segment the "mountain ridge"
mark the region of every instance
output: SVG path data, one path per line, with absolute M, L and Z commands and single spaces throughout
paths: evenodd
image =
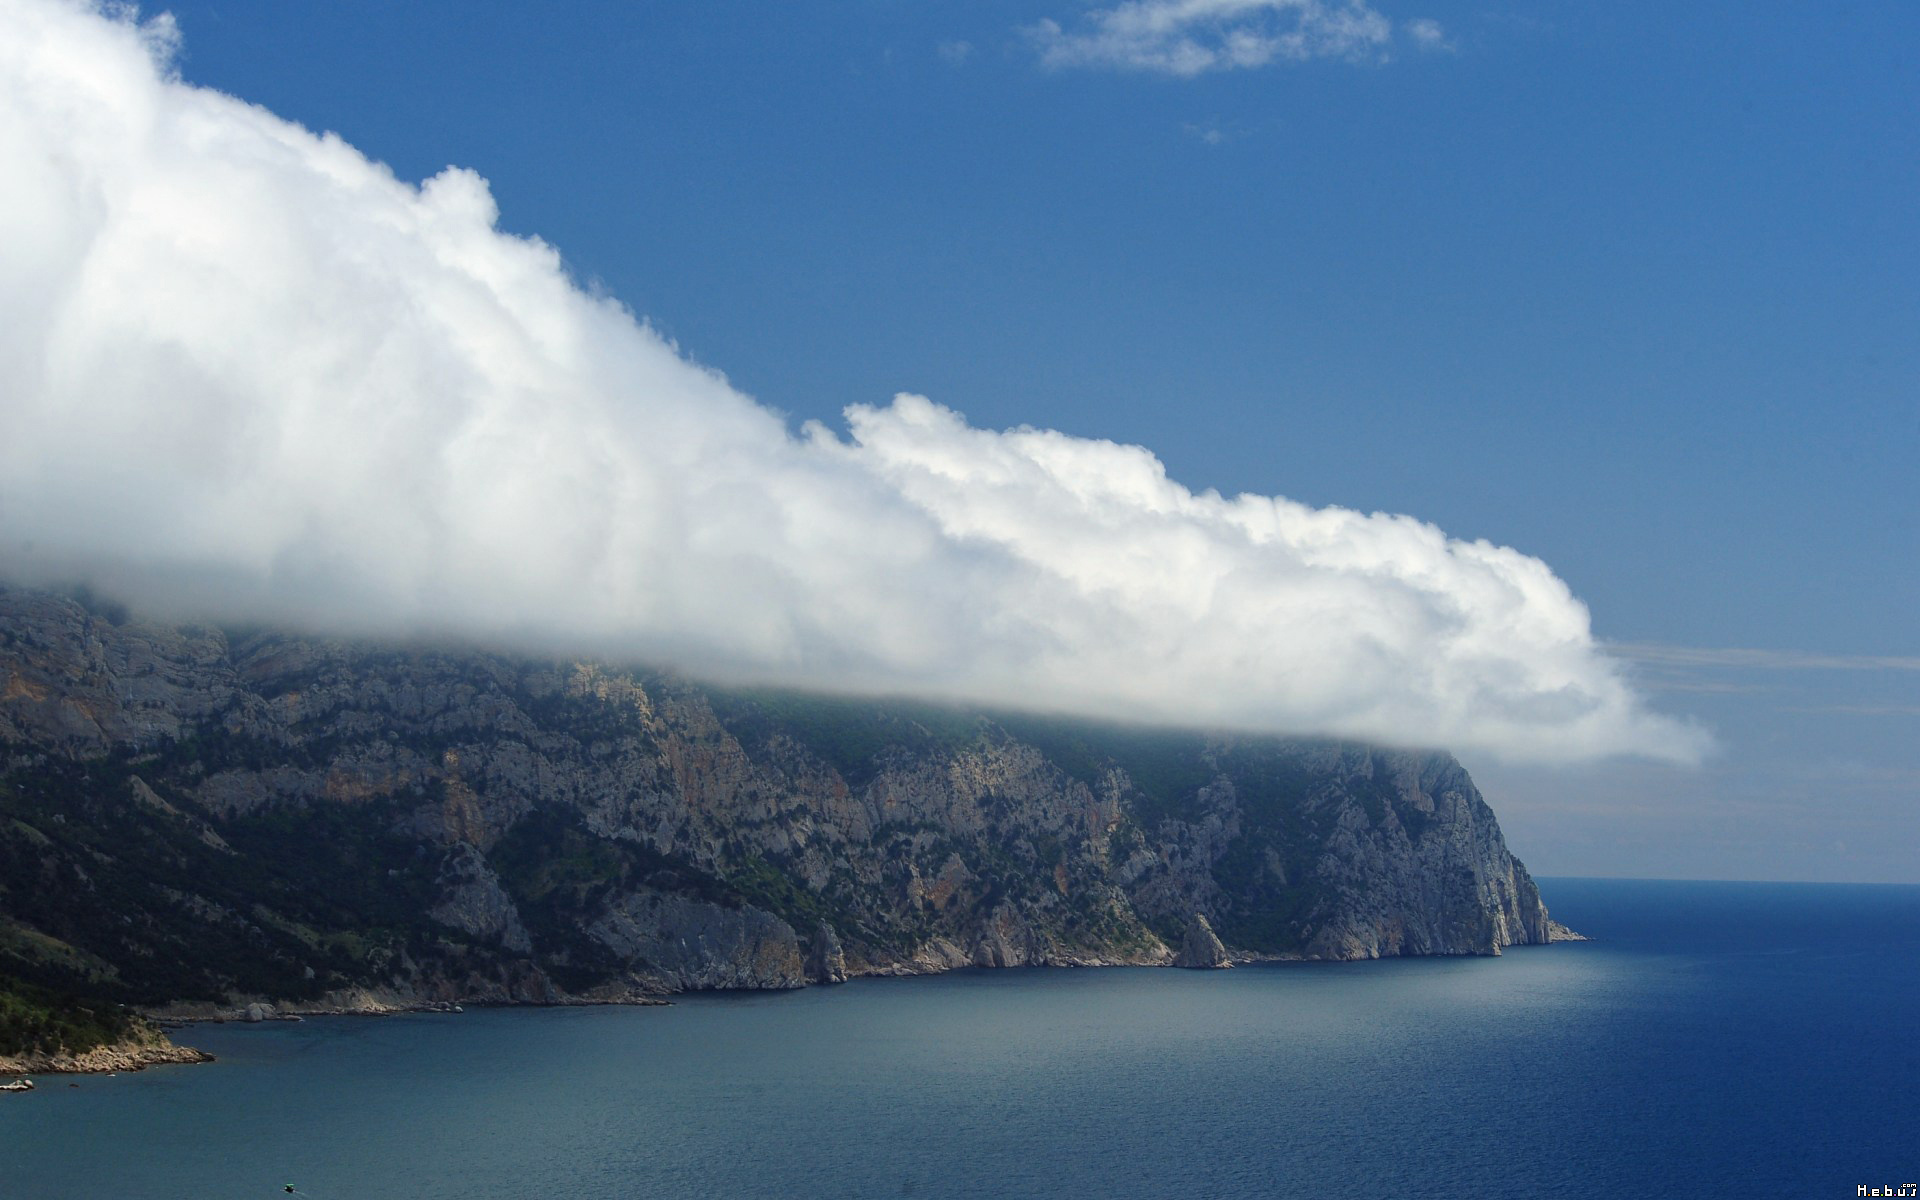
M 708 687 L 666 674 L 467 650 L 394 646 L 147 622 L 91 598 L 0 585 L 0 973 L 146 1005 L 264 1002 L 314 1007 L 377 996 L 377 1004 L 607 1002 L 706 988 L 782 987 L 964 966 L 1172 964 L 1198 921 L 1224 945 L 1200 959 L 1356 959 L 1401 954 L 1484 954 L 1554 939 L 1557 928 L 1470 778 L 1451 756 L 1320 739 L 1207 735 L 922 704 Z

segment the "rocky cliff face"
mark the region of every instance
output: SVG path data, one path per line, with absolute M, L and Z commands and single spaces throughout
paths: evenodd
M 1173 965 L 1189 969 L 1218 969 L 1232 966 L 1231 957 L 1204 915 L 1196 913 L 1188 924 L 1182 944 L 1173 961 Z
M 425 1000 L 542 1001 L 714 987 L 794 987 L 862 974 L 1030 964 L 1171 963 L 1176 947 L 1214 956 L 1191 932 L 1196 919 L 1234 955 L 1344 959 L 1403 954 L 1482 954 L 1551 938 L 1548 914 L 1471 781 L 1451 757 L 1338 743 L 1127 730 L 1045 718 L 704 688 L 672 677 L 450 649 L 409 649 L 137 622 L 49 593 L 0 588 L 0 968 L 55 981 L 80 978 L 136 1001 L 319 998 L 363 988 Z

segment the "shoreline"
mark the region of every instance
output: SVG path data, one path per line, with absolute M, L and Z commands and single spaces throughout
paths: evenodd
M 214 1056 L 195 1048 L 176 1045 L 162 1033 L 157 1041 L 123 1042 L 95 1047 L 76 1055 L 64 1052 L 0 1056 L 0 1076 L 25 1077 L 40 1075 L 113 1074 L 140 1071 L 153 1066 L 202 1064 L 216 1061 Z
M 558 1008 L 616 1006 L 637 1007 L 669 1006 L 674 1002 L 663 995 L 632 991 L 617 994 L 569 996 L 548 1001 L 524 1001 L 477 997 L 454 1000 L 416 1000 L 362 992 L 349 997 L 331 996 L 310 1002 L 253 1000 L 238 1004 L 216 1005 L 209 1002 L 182 1002 L 140 1009 L 142 1017 L 164 1028 L 183 1028 L 199 1024 L 255 1024 L 279 1021 L 298 1021 L 310 1017 L 368 1017 L 431 1013 L 458 1014 L 467 1007 L 506 1008 Z
M 251 1000 L 242 1003 L 180 1002 L 138 1010 L 154 1031 L 146 1038 L 97 1047 L 77 1055 L 65 1053 L 0 1056 L 0 1077 L 24 1078 L 35 1075 L 107 1074 L 139 1071 L 151 1066 L 200 1064 L 218 1061 L 212 1054 L 173 1043 L 166 1032 L 203 1024 L 259 1024 L 302 1020 L 308 1017 L 369 1017 L 432 1013 L 459 1014 L 468 1006 L 490 1008 L 658 1007 L 674 1005 L 669 996 L 627 988 L 543 1001 L 526 1001 L 477 998 L 458 1000 L 424 1000 L 387 990 L 360 989 L 330 994 L 312 1002 Z M 1316 959 L 1294 954 L 1228 953 L 1224 962 L 1209 966 L 1181 966 L 1169 958 L 1146 962 L 1117 959 L 1078 959 L 1009 965 L 982 964 L 928 956 L 880 965 L 862 964 L 838 980 L 809 982 L 792 989 L 689 989 L 689 994 L 701 991 L 803 990 L 810 987 L 831 987 L 856 979 L 897 979 L 942 975 L 954 970 L 1075 969 L 1134 967 L 1182 970 L 1223 970 L 1239 966 L 1380 961 L 1376 959 Z M 1553 921 L 1546 942 L 1518 944 L 1503 949 L 1588 941 L 1587 937 Z M 1445 958 L 1459 955 L 1394 955 L 1380 957 Z

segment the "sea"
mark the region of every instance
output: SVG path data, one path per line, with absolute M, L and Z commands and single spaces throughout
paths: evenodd
M 186 1028 L 177 1039 L 215 1053 L 218 1063 L 104 1077 L 42 1077 L 35 1093 L 0 1096 L 0 1199 L 13 1200 L 266 1200 L 291 1194 L 327 1200 L 629 1200 L 686 1197 L 1793 1197 L 1897 1195 L 1920 1175 L 1920 887 L 1553 879 L 1541 882 L 1553 914 L 1594 940 L 1511 950 L 1501 957 L 1247 966 L 1219 972 L 1141 969 L 967 971 L 791 992 L 686 996 L 670 1007 L 491 1010 Z

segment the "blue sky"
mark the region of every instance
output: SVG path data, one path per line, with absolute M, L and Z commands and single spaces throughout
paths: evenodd
M 1361 49 L 1184 76 L 1116 63 L 1045 64 L 1039 22 L 1083 33 L 1092 7 L 1069 0 L 978 3 L 398 4 L 177 2 L 184 76 L 342 137 L 412 181 L 457 163 L 490 181 L 504 228 L 553 242 L 577 276 L 611 293 L 745 392 L 801 421 L 917 391 L 991 429 L 1026 424 L 1150 447 L 1186 485 L 1401 513 L 1540 556 L 1589 604 L 1597 636 L 1627 648 L 1656 707 L 1712 727 L 1722 751 L 1699 768 L 1622 762 L 1525 769 L 1466 759 L 1536 873 L 1920 881 L 1920 490 L 1912 464 L 1920 445 L 1920 10 L 1910 4 L 1374 3 L 1392 34 Z
M 1912 454 L 1920 443 L 1920 255 L 1912 220 L 1920 185 L 1920 12 L 1905 4 L 1837 6 L 1816 20 L 1791 5 L 1424 4 L 1382 14 L 1438 19 L 1457 49 L 1364 64 L 1324 60 L 1180 79 L 1094 68 L 1043 70 L 1020 30 L 1073 4 L 384 5 L 173 4 L 187 38 L 186 75 L 347 139 L 413 180 L 458 163 L 491 181 L 507 228 L 534 234 L 747 392 L 798 417 L 835 418 L 844 404 L 918 390 L 992 427 L 1029 423 L 1150 446 L 1182 482 L 1411 514 L 1541 555 L 1589 601 L 1604 637 L 1876 654 L 1920 649 Z

